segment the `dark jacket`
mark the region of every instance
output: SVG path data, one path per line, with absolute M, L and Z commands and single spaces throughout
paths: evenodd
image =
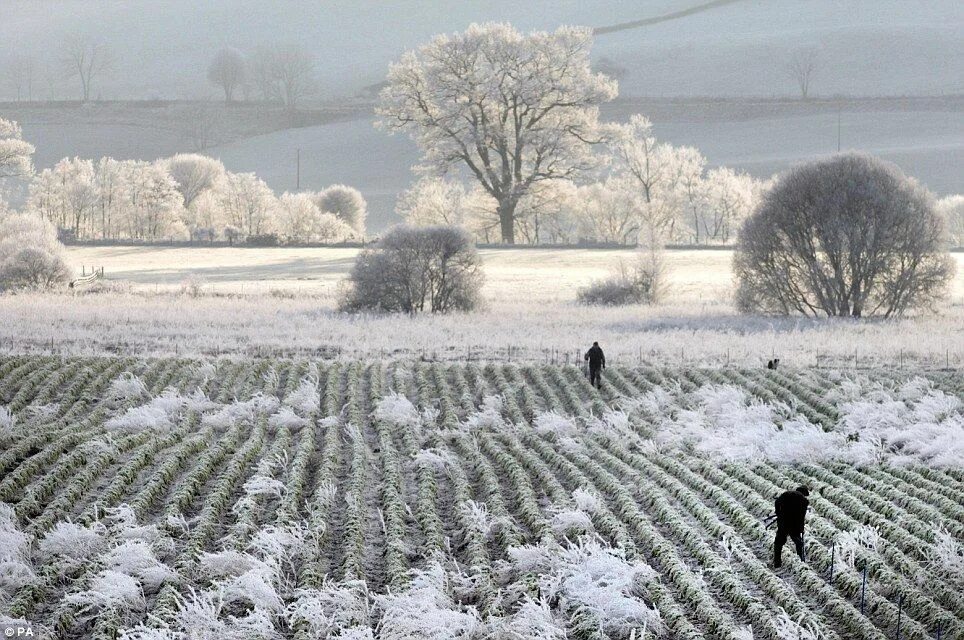
M 786 491 L 777 498 L 775 502 L 775 511 L 777 518 L 778 528 L 792 533 L 803 532 L 806 514 L 809 504 L 808 498 L 802 494 L 796 491 Z
M 605 367 L 605 357 L 602 349 L 598 346 L 592 346 L 585 355 L 584 359 L 588 361 L 591 368 L 596 368 Z

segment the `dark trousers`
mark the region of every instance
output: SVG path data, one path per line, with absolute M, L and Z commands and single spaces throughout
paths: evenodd
M 790 531 L 784 528 L 778 527 L 776 534 L 774 545 L 774 567 L 779 567 L 782 563 L 782 549 L 788 537 L 793 541 L 798 555 L 801 560 L 805 560 L 805 556 L 803 535 L 803 531 Z
M 592 366 L 591 364 L 589 369 L 590 375 L 590 381 L 591 385 L 601 389 L 601 366 Z

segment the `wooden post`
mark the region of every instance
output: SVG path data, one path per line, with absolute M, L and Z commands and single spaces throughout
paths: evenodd
M 865 595 L 866 587 L 867 569 L 867 565 L 865 562 L 863 569 L 863 573 L 861 591 L 860 610 L 862 616 L 865 610 Z
M 896 636 L 896 640 L 900 640 L 901 634 L 902 610 L 904 599 L 904 595 L 902 592 L 899 598 L 899 604 L 897 625 Z
M 836 545 L 834 544 L 832 545 L 831 554 L 830 570 L 828 583 L 831 587 L 833 583 L 834 572 L 835 554 L 835 549 Z

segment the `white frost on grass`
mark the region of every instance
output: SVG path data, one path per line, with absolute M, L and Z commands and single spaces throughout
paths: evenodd
M 141 379 L 131 372 L 123 372 L 111 382 L 106 394 L 106 399 L 114 401 L 131 401 L 144 398 L 149 395 L 148 390 L 145 384 Z
M 157 430 L 164 430 L 173 428 L 175 420 L 186 411 L 196 411 L 201 412 L 213 409 L 219 406 L 199 390 L 185 395 L 173 388 L 169 387 L 144 404 L 128 408 L 123 414 L 111 418 L 104 423 L 109 430 L 128 432 L 136 432 L 150 429 Z
M 30 563 L 30 538 L 20 530 L 14 510 L 10 505 L 0 502 L 0 604 L 12 597 L 18 589 L 34 580 L 35 574 Z
M 9 435 L 15 427 L 17 421 L 16 417 L 10 409 L 6 406 L 0 405 L 0 436 Z
M 928 568 L 947 579 L 961 591 L 964 592 L 964 543 L 942 526 L 937 526 L 934 531 L 934 541 L 924 552 Z
M 98 554 L 106 545 L 105 532 L 103 526 L 98 523 L 90 526 L 82 526 L 69 521 L 63 521 L 57 523 L 45 536 L 39 543 L 39 551 L 46 557 L 61 557 L 69 560 L 83 562 Z
M 304 416 L 308 416 L 320 410 L 320 405 L 321 391 L 319 387 L 319 380 L 317 369 L 313 368 L 312 372 L 301 380 L 298 387 L 284 398 L 283 403 L 288 406 L 297 411 Z
M 408 588 L 401 592 L 373 596 L 381 616 L 376 628 L 379 640 L 410 640 L 417 637 L 426 640 L 454 640 L 473 636 L 482 626 L 480 615 L 475 608 L 457 604 L 450 590 L 447 573 L 439 563 L 432 562 L 423 570 L 412 571 Z
M 580 433 L 580 429 L 574 417 L 566 415 L 553 411 L 549 411 L 536 414 L 533 424 L 535 431 L 541 434 L 554 434 L 560 437 L 571 437 Z
M 268 418 L 268 425 L 273 429 L 279 429 L 286 426 L 291 432 L 296 433 L 310 424 L 307 419 L 297 414 L 291 407 L 286 406 L 282 406 Z
M 418 410 L 408 398 L 401 394 L 393 392 L 379 399 L 372 414 L 376 420 L 384 422 L 394 426 L 416 428 L 420 426 L 421 417 Z
M 540 595 L 547 600 L 558 602 L 558 609 L 579 625 L 592 625 L 584 631 L 627 637 L 633 630 L 645 627 L 655 633 L 659 633 L 663 626 L 658 610 L 645 603 L 645 584 L 657 578 L 656 572 L 644 562 L 629 562 L 621 549 L 605 546 L 597 540 L 582 537 L 577 543 L 571 543 L 564 547 L 556 544 L 515 547 L 508 549 L 510 560 L 518 575 L 534 571 L 539 573 Z
M 228 429 L 238 422 L 246 421 L 251 422 L 260 414 L 270 414 L 276 411 L 280 403 L 276 396 L 258 393 L 246 400 L 237 400 L 203 416 L 201 422 L 205 426 L 210 426 L 216 430 L 224 430 Z

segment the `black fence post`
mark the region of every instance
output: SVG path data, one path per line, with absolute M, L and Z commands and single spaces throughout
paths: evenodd
M 834 572 L 835 558 L 835 546 L 837 545 L 833 544 L 831 550 L 831 558 L 830 567 L 829 578 L 828 582 L 831 587 L 833 583 Z
M 899 604 L 897 625 L 896 636 L 896 640 L 900 640 L 901 634 L 902 613 L 902 609 L 904 601 L 904 595 L 902 592 L 899 598 Z
M 865 597 L 866 587 L 867 569 L 867 565 L 865 562 L 863 569 L 863 573 L 861 591 L 861 596 L 860 609 L 861 615 L 864 615 L 865 609 Z

